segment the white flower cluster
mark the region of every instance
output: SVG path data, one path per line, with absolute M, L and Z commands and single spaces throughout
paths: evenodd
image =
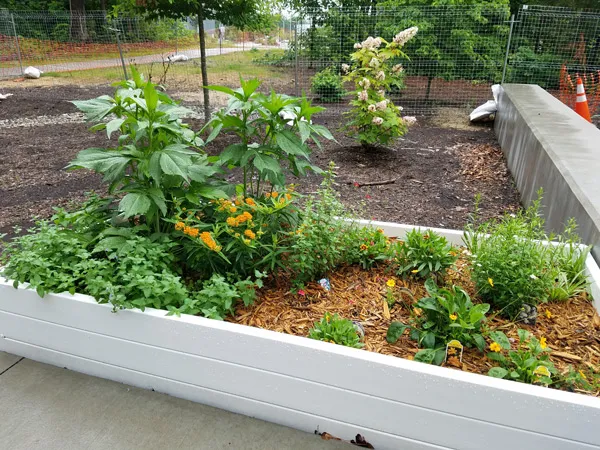
M 418 27 L 415 26 L 404 30 L 399 33 L 394 37 L 393 42 L 401 46 L 405 45 L 406 43 L 416 35 L 418 31 Z
M 370 36 L 360 44 L 355 44 L 355 49 L 357 45 L 361 46 L 357 48 L 363 48 L 367 50 L 375 49 L 380 47 L 382 43 L 381 39 L 379 37 L 375 38 L 374 38 Z
M 369 63 L 369 66 L 373 68 L 379 68 L 380 64 L 380 61 L 376 58 L 374 56 Z
M 385 79 L 385 74 L 382 70 L 378 72 L 375 77 L 378 81 L 384 81 Z
M 392 67 L 392 72 L 395 73 L 399 73 L 403 71 L 404 70 L 402 65 L 401 64 L 397 64 Z
M 360 87 L 361 87 L 365 90 L 369 89 L 369 88 L 371 84 L 369 79 L 365 78 L 364 78 L 358 83 Z
M 383 118 L 379 117 L 375 117 L 374 119 L 373 117 L 372 123 L 376 125 L 381 125 L 383 122 Z
M 361 49 L 362 47 L 363 46 L 359 43 L 355 43 L 354 45 L 354 49 Z
M 361 101 L 367 101 L 368 99 L 368 92 L 365 90 L 358 92 L 358 100 Z
M 343 64 L 341 65 L 341 69 L 344 73 L 348 73 L 350 69 L 350 66 L 347 64 Z
M 376 105 L 374 104 L 370 104 L 368 107 L 368 111 L 371 112 L 375 112 L 376 110 Z
M 380 97 L 384 97 L 385 96 L 385 92 L 382 88 L 382 90 L 378 90 L 377 92 Z
M 385 99 L 381 101 L 376 103 L 376 109 L 380 110 L 384 110 L 386 109 L 388 104 L 388 100 L 386 99 Z
M 417 121 L 416 117 L 412 116 L 404 116 L 403 119 L 407 126 L 411 126 L 417 123 Z

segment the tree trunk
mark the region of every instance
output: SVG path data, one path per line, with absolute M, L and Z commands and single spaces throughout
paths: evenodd
M 205 87 L 209 85 L 208 80 L 207 68 L 206 53 L 206 47 L 204 31 L 203 17 L 200 11 L 197 17 L 198 17 L 199 37 L 200 48 L 201 70 L 203 90 L 204 102 L 204 108 L 205 120 L 207 123 L 210 119 L 210 107 L 209 90 Z
M 425 98 L 426 102 L 428 102 L 430 98 L 431 86 L 433 78 L 433 76 L 428 76 L 426 92 Z
M 72 40 L 82 41 L 86 41 L 88 37 L 86 22 L 85 11 L 85 0 L 70 0 L 70 36 Z

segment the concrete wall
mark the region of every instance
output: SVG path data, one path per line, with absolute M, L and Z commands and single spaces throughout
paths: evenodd
M 572 110 L 537 85 L 508 84 L 504 86 L 499 98 L 498 112 L 495 122 L 495 130 L 524 204 L 529 205 L 537 196 L 536 192 L 540 187 L 544 189 L 543 211 L 549 231 L 561 231 L 569 217 L 575 217 L 579 226 L 578 232 L 584 242 L 594 246 L 592 253 L 596 260 L 600 262 L 600 130 L 580 117 Z

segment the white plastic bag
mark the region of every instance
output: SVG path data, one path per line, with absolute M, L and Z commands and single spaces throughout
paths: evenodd
M 13 95 L 13 94 L 8 93 L 10 94 L 0 94 L 0 100 L 5 100 L 9 97 Z
M 43 72 L 36 68 L 31 66 L 30 66 L 25 69 L 23 73 L 25 78 L 34 79 L 39 79 L 41 75 Z
M 497 111 L 497 101 L 501 86 L 499 85 L 494 85 L 491 87 L 494 100 L 488 100 L 485 104 L 481 105 L 475 109 L 470 113 L 469 118 L 471 122 L 484 122 L 493 121 L 495 118 L 495 114 Z
M 170 56 L 169 55 L 168 60 L 171 62 L 189 61 L 189 57 L 187 55 L 181 54 L 178 54 Z

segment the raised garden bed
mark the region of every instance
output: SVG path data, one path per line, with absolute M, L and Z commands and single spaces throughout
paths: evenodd
M 360 432 L 376 449 L 422 449 L 426 448 L 495 449 L 517 448 L 574 449 L 600 448 L 600 436 L 594 427 L 600 418 L 600 400 L 593 397 L 498 379 L 266 330 L 193 316 L 167 317 L 164 311 L 151 309 L 113 312 L 111 305 L 102 305 L 86 295 L 48 294 L 43 300 L 33 291 L 21 288 L 15 290 L 9 281 L 0 283 L 0 349 L 43 362 L 192 400 L 310 432 L 325 432 L 348 440 Z M 592 281 L 592 295 L 600 299 L 600 269 L 588 255 L 586 269 Z M 375 222 L 387 235 L 402 238 L 410 226 Z M 451 242 L 460 244 L 462 231 L 436 230 Z

